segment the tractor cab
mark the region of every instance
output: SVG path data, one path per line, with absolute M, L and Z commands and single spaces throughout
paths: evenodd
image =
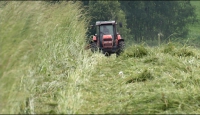
M 117 22 L 115 21 L 97 21 L 96 24 L 96 34 L 93 36 L 92 41 L 90 44 L 91 44 L 91 49 L 93 52 L 97 50 L 98 49 L 102 50 L 105 53 L 109 54 L 114 53 L 121 52 L 120 45 L 119 47 L 119 42 L 123 41 L 123 46 L 121 47 L 124 47 L 124 39 L 122 39 L 120 35 L 118 33 L 116 28 Z
M 115 32 L 113 25 L 99 25 L 101 26 L 97 26 L 97 37 L 98 37 L 100 42 L 98 43 L 100 43 L 99 46 L 101 47 L 105 46 L 103 44 L 104 42 L 102 41 L 112 41 L 112 43 L 115 39 L 115 38 L 114 34 L 115 36 L 114 32 Z

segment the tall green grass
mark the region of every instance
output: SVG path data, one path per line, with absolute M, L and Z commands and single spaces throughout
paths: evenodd
M 86 83 L 90 77 L 91 70 L 94 68 L 97 62 L 94 58 L 98 60 L 97 55 L 90 57 L 90 53 L 88 51 L 84 51 L 86 27 L 87 21 L 82 13 L 81 4 L 78 2 L 62 2 L 54 4 L 42 1 L 11 1 L 7 2 L 0 2 L 2 6 L 0 10 L 1 23 L 0 24 L 1 28 L 0 32 L 1 36 L 0 40 L 1 42 L 1 50 L 0 55 L 1 59 L 0 66 L 0 86 L 1 90 L 0 99 L 1 102 L 0 107 L 0 113 L 77 113 L 84 102 L 81 91 L 82 90 L 81 85 Z M 8 3 L 5 6 L 4 3 Z

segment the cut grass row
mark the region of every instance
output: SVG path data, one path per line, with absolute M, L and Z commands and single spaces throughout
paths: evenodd
M 199 113 L 199 98 L 198 91 L 200 90 L 198 86 L 200 82 L 199 75 L 200 74 L 198 70 L 200 66 L 199 59 L 199 50 L 189 47 L 183 46 L 176 44 L 170 43 L 167 45 L 163 45 L 159 47 L 154 47 L 154 48 L 141 45 L 134 45 L 128 48 L 123 55 L 118 58 L 116 58 L 113 56 L 106 58 L 101 62 L 93 73 L 93 76 L 90 83 L 84 85 L 84 97 L 87 102 L 80 111 L 80 113 L 120 113 L 133 114 L 140 113 L 141 114 L 148 113 Z M 123 71 L 123 75 L 118 73 Z

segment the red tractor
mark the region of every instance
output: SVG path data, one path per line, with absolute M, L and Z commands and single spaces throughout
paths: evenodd
M 125 45 L 124 40 L 117 31 L 116 27 L 117 23 L 116 21 L 97 21 L 96 24 L 96 34 L 92 36 L 92 40 L 90 42 L 90 47 L 92 52 L 99 51 L 103 51 L 101 52 L 107 56 L 109 56 L 113 53 L 116 53 L 116 56 L 118 56 L 123 52 Z M 122 24 L 120 24 L 120 27 L 122 27 Z

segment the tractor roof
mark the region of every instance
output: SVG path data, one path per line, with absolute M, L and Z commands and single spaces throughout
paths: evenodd
M 113 24 L 111 25 L 117 24 L 116 21 L 98 21 L 97 20 L 96 25 L 104 25 Z

